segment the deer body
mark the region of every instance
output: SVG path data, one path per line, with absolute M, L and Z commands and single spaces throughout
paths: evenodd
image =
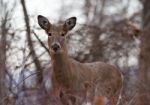
M 52 86 L 53 91 L 57 91 L 57 88 L 60 87 L 63 89 L 70 89 L 74 91 L 80 91 L 84 90 L 84 88 L 83 84 L 86 82 L 92 83 L 93 84 L 92 88 L 92 92 L 93 96 L 104 96 L 108 98 L 111 101 L 112 105 L 115 105 L 119 96 L 122 86 L 122 78 L 120 73 L 115 67 L 105 63 L 100 62 L 88 63 L 81 63 L 69 57 L 67 51 L 66 40 L 65 42 L 67 32 L 72 29 L 75 25 L 76 21 L 75 17 L 70 18 L 65 21 L 64 24 L 57 26 L 51 24 L 48 20 L 48 19 L 40 15 L 39 14 L 38 19 L 39 25 L 45 30 L 48 35 L 48 44 L 51 57 L 52 61 L 52 82 L 53 88 Z

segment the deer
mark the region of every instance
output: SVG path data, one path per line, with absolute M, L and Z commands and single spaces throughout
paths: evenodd
M 72 90 L 72 91 L 80 93 L 83 89 L 84 91 L 84 86 L 82 84 L 86 82 L 94 84 L 91 88 L 93 96 L 93 97 L 97 97 L 102 96 L 107 97 L 108 101 L 109 99 L 111 103 L 111 105 L 116 105 L 120 95 L 122 88 L 123 80 L 122 75 L 118 68 L 112 65 L 102 62 L 98 61 L 91 63 L 81 63 L 70 57 L 68 53 L 67 46 L 67 37 L 69 32 L 75 27 L 77 19 L 76 17 L 71 17 L 67 19 L 60 24 L 53 24 L 49 21 L 47 17 L 38 14 L 37 18 L 39 26 L 45 31 L 48 37 L 48 44 L 50 56 L 51 57 L 52 69 L 51 77 L 52 81 L 52 86 L 51 91 L 56 98 L 59 94 L 58 90 L 68 91 Z

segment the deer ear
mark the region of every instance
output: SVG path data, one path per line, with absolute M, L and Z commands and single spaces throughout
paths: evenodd
M 76 17 L 72 17 L 66 20 L 64 25 L 67 30 L 69 30 L 73 29 L 76 24 L 76 19 L 77 21 Z
M 51 25 L 48 19 L 45 17 L 41 15 L 38 15 L 37 20 L 38 18 L 38 23 L 42 29 L 46 30 L 47 31 L 50 27 Z

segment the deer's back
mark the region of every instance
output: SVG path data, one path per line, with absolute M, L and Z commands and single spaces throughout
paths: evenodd
M 86 63 L 80 63 L 76 61 L 73 61 L 73 65 L 74 65 L 72 69 L 74 69 L 73 70 L 77 76 L 76 82 L 72 85 L 77 85 L 74 87 L 78 88 L 81 87 L 82 89 L 83 83 L 87 82 L 91 83 L 93 91 L 96 96 L 101 96 L 112 97 L 112 95 L 117 95 L 120 91 L 122 87 L 122 79 L 121 74 L 118 69 L 113 66 L 102 62 Z
M 110 97 L 113 93 L 113 95 L 118 94 L 118 93 L 120 90 L 122 86 L 122 79 L 121 74 L 118 69 L 111 65 L 101 62 L 94 62 L 96 63 L 86 64 L 90 69 L 90 70 L 94 72 L 93 76 L 94 76 L 93 82 L 95 85 L 95 90 L 96 88 L 95 94 L 97 95 Z

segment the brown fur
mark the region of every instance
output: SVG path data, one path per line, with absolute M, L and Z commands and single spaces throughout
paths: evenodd
M 112 105 L 108 102 L 110 101 L 105 97 L 101 96 L 96 97 L 98 96 L 94 97 L 94 105 Z
M 108 97 L 109 100 L 111 100 L 112 105 L 115 105 L 117 102 L 122 86 L 122 79 L 121 74 L 118 69 L 117 69 L 113 66 L 102 62 L 86 63 L 81 63 L 69 57 L 67 53 L 66 39 L 66 35 L 64 36 L 60 36 L 63 34 L 67 34 L 67 33 L 70 29 L 70 27 L 68 31 L 67 26 L 65 28 L 65 24 L 58 26 L 52 25 L 50 22 L 46 31 L 47 34 L 51 33 L 53 35 L 48 37 L 48 44 L 50 52 L 52 62 L 52 66 L 53 70 L 52 73 L 52 77 L 53 91 L 57 91 L 59 86 L 60 87 L 63 89 L 71 89 L 74 91 L 79 91 L 84 90 L 84 88 L 83 83 L 88 82 L 92 83 L 93 84 L 92 89 L 95 97 L 96 96 L 101 96 Z M 54 40 L 60 43 L 61 46 L 60 53 L 56 53 L 52 50 L 51 46 L 54 41 Z M 70 18 L 70 19 L 72 23 L 72 18 Z

